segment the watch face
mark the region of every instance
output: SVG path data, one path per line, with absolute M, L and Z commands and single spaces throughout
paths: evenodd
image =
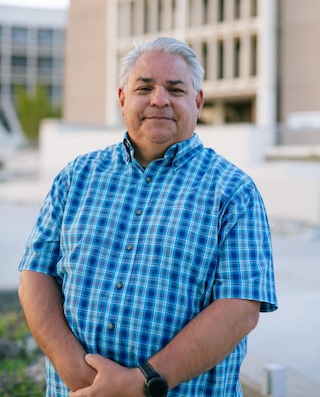
M 168 391 L 168 387 L 167 383 L 163 378 L 159 377 L 154 377 L 156 378 L 151 378 L 148 383 L 148 387 L 147 388 L 149 397 L 164 397 L 166 396 Z

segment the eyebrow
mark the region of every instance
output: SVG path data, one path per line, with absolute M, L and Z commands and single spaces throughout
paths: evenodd
M 180 84 L 186 86 L 185 82 L 182 80 L 179 79 L 175 80 L 167 80 L 166 83 L 167 84 L 171 86 L 178 85 Z M 155 79 L 151 78 L 142 77 L 138 77 L 136 80 L 136 82 L 153 83 L 155 82 Z

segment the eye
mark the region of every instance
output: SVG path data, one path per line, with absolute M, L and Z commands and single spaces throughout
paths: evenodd
M 138 91 L 143 92 L 147 92 L 151 91 L 151 87 L 149 86 L 140 86 L 142 87 L 138 87 L 137 90 Z
M 185 92 L 184 89 L 181 88 L 181 87 L 171 86 L 173 87 L 169 87 L 168 90 L 169 91 L 175 93 L 183 93 Z

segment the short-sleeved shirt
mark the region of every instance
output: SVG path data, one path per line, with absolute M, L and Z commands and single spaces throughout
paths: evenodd
M 134 157 L 134 151 L 127 133 L 123 142 L 92 153 L 82 155 L 66 166 L 56 178 L 40 212 L 38 219 L 29 239 L 19 269 L 40 272 L 53 276 L 61 286 L 64 299 L 64 314 L 72 330 L 87 352 L 100 354 L 127 367 L 139 366 L 161 349 L 189 322 L 200 312 L 218 298 L 234 298 L 261 301 L 261 311 L 271 311 L 277 308 L 274 280 L 271 241 L 267 217 L 262 199 L 252 179 L 242 171 L 211 149 L 204 148 L 196 133 L 191 139 L 173 145 L 166 152 L 163 158 L 153 161 L 144 169 Z M 240 366 L 246 353 L 245 337 L 229 356 L 211 370 L 171 390 L 169 396 L 198 396 L 237 397 L 242 395 L 239 379 Z M 47 396 L 68 397 L 68 391 L 51 364 L 47 361 Z

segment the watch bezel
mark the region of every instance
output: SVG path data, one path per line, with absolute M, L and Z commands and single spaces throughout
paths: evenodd
M 146 380 L 145 387 L 145 393 L 147 397 L 166 397 L 168 392 L 168 386 L 167 382 L 160 374 L 156 373 L 157 374 L 152 377 Z M 163 388 L 163 393 L 162 391 L 152 390 L 152 389 L 155 385 L 156 384 L 160 384 Z
M 144 390 L 146 397 L 166 397 L 168 393 L 168 384 L 166 380 L 163 376 L 156 372 L 149 362 L 146 362 L 145 364 L 139 367 L 145 377 L 145 385 Z M 156 383 L 160 383 L 163 388 L 163 392 L 159 392 L 157 391 L 152 393 L 152 387 Z

